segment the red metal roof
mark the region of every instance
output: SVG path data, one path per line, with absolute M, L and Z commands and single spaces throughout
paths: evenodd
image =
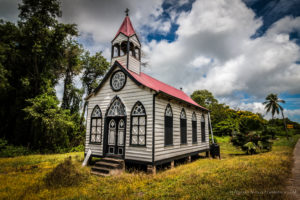
M 117 37 L 119 33 L 123 33 L 125 35 L 129 37 L 135 34 L 135 31 L 133 27 L 129 17 L 127 16 L 126 16 L 117 33 L 115 37 L 115 38 Z
M 162 92 L 174 97 L 201 108 L 207 110 L 206 108 L 201 106 L 194 101 L 186 94 L 181 90 L 175 88 L 156 79 L 144 73 L 137 74 L 127 69 L 121 64 L 117 61 L 125 70 L 127 70 L 133 78 L 141 84 L 156 91 L 157 92 Z

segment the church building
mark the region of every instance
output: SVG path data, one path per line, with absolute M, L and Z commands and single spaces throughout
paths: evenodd
M 126 16 L 117 33 L 111 43 L 111 67 L 97 88 L 86 99 L 88 102 L 85 153 L 91 152 L 91 157 L 96 157 L 120 159 L 125 163 L 135 163 L 145 165 L 153 169 L 157 165 L 163 164 L 169 162 L 173 162 L 178 159 L 192 157 L 190 156 L 209 151 L 208 110 L 195 102 L 186 94 L 182 91 L 160 81 L 142 72 L 141 67 L 141 44 L 137 35 L 133 27 L 127 12 Z

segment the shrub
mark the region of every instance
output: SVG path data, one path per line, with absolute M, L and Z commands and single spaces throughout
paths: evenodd
M 0 137 L 0 157 L 12 157 L 26 155 L 28 155 L 34 153 L 27 148 L 22 146 L 18 146 L 8 145 L 8 143 L 5 139 L 1 139 Z
M 82 145 L 75 146 L 77 147 L 72 147 L 70 150 L 70 152 L 80 152 L 84 151 L 84 147 L 85 149 L 84 145 L 80 144 Z
M 239 133 L 232 137 L 231 141 L 234 146 L 239 147 L 248 154 L 252 154 L 261 152 L 266 151 L 270 151 L 272 146 L 272 142 L 270 142 L 271 136 L 266 134 L 264 131 L 254 131 L 246 134 L 242 133 Z
M 71 157 L 67 158 L 63 161 L 63 162 L 58 165 L 49 173 L 48 173 L 44 179 L 44 181 L 46 185 L 51 187 L 64 186 L 74 186 L 78 185 L 83 182 L 88 180 L 89 176 L 87 169 L 86 169 L 74 164 Z

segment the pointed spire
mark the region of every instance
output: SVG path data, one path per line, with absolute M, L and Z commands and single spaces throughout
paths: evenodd
M 126 15 L 127 16 L 128 16 L 129 10 L 127 7 L 125 11 Z
M 129 10 L 128 8 L 125 10 L 126 16 L 117 33 L 115 37 L 120 33 L 120 32 L 129 37 L 135 34 L 135 31 L 130 20 L 130 19 L 128 15 Z

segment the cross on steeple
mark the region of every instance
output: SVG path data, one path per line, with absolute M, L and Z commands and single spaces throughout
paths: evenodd
M 125 11 L 126 15 L 127 16 L 128 16 L 129 10 L 127 7 Z

